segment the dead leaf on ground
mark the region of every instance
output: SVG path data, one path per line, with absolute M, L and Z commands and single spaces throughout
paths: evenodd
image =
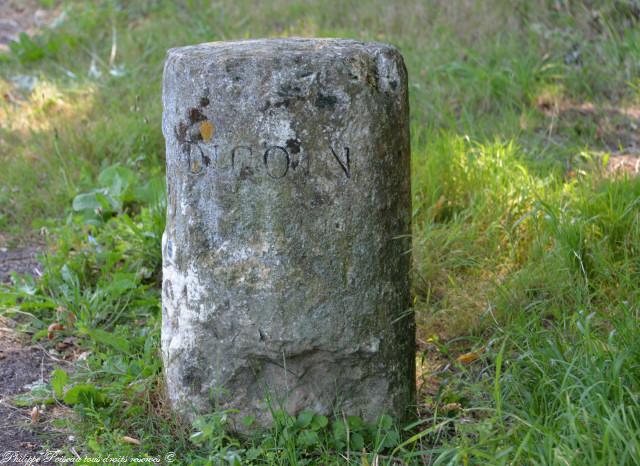
M 60 331 L 64 330 L 64 326 L 62 324 L 58 323 L 53 323 L 49 325 L 48 330 L 48 339 L 51 340 L 54 338 L 55 334 L 56 331 Z
M 640 173 L 640 153 L 614 153 L 609 157 L 606 169 L 609 176 L 617 176 L 625 174 L 631 176 L 638 176 Z
M 479 359 L 484 349 L 480 349 L 475 351 L 465 353 L 457 357 L 457 361 L 461 363 L 462 364 L 469 364 Z
M 443 406 L 442 405 L 441 411 L 445 413 L 454 412 L 460 411 L 462 409 L 462 405 L 459 403 L 448 403 Z
M 139 445 L 141 444 L 140 440 L 137 439 L 129 436 L 123 436 L 122 440 L 126 443 L 135 445 Z
M 30 417 L 31 417 L 31 423 L 34 424 L 38 423 L 40 416 L 40 411 L 38 407 L 36 406 L 35 405 L 32 409 Z

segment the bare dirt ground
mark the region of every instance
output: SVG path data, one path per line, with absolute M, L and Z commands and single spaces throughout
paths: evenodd
M 4 309 L 0 308 L 0 464 L 25 464 L 26 458 L 39 458 L 38 464 L 54 464 L 43 460 L 42 456 L 46 451 L 59 449 L 68 434 L 54 428 L 49 421 L 59 415 L 57 407 L 27 406 L 17 406 L 15 402 L 16 396 L 29 392 L 34 386 L 48 382 L 52 370 L 61 364 L 55 361 L 56 357 L 51 354 L 42 346 L 32 344 L 28 335 L 19 331 L 17 322 L 3 315 Z M 38 239 L 33 237 L 8 240 L 5 236 L 0 234 L 0 284 L 8 284 L 12 282 L 12 274 L 36 276 L 40 274 L 41 265 L 36 258 L 44 247 Z
M 560 122 L 582 120 L 589 126 L 595 128 L 595 136 L 602 146 L 611 152 L 606 168 L 610 176 L 625 173 L 632 176 L 640 175 L 640 107 L 614 108 L 596 108 L 593 104 L 588 103 L 566 108 L 561 113 Z
M 18 407 L 12 402 L 15 396 L 28 390 L 37 383 L 45 383 L 54 366 L 54 362 L 49 354 L 42 348 L 29 344 L 27 337 L 16 331 L 14 321 L 0 316 L 0 462 L 7 464 L 18 464 L 17 459 L 21 457 L 38 457 L 48 450 L 55 450 L 61 446 L 66 435 L 62 432 L 54 430 L 50 423 L 46 422 L 53 410 L 38 407 Z M 38 464 L 54 464 L 41 461 Z M 35 408 L 38 413 L 32 413 Z
M 4 316 L 0 308 L 0 464 L 25 464 L 24 458 L 39 457 L 48 450 L 54 450 L 62 446 L 66 433 L 54 430 L 49 422 L 55 410 L 36 406 L 17 407 L 14 402 L 16 396 L 29 391 L 34 385 L 46 383 L 55 365 L 55 361 L 45 348 L 31 344 L 28 336 L 18 331 L 16 322 Z M 30 245 L 19 245 L 0 234 L 0 283 L 11 283 L 13 273 L 20 274 L 39 275 L 41 266 L 36 257 L 43 247 L 34 237 L 29 239 Z M 37 464 L 53 464 L 42 460 Z M 33 413 L 34 407 L 38 413 Z
M 0 52 L 6 51 L 10 41 L 16 40 L 21 32 L 32 34 L 38 31 L 38 29 L 51 23 L 57 16 L 57 11 L 42 9 L 37 0 L 0 0 Z
M 11 273 L 26 274 L 37 276 L 40 272 L 40 265 L 35 257 L 39 251 L 39 247 L 35 246 L 29 246 L 10 249 L 10 248 L 0 245 L 0 283 L 10 283 L 11 279 Z
M 65 436 L 63 432 L 55 431 L 49 422 L 54 412 L 50 407 L 43 409 L 37 406 L 18 407 L 15 403 L 15 396 L 28 392 L 34 385 L 46 383 L 54 367 L 54 360 L 45 348 L 31 344 L 28 336 L 18 331 L 16 322 L 2 315 L 4 310 L 0 307 L 0 464 L 25 464 L 25 458 L 40 458 L 39 464 L 52 464 L 42 460 L 41 455 L 48 450 L 54 450 L 61 446 Z M 19 246 L 10 243 L 4 236 L 0 234 L 0 284 L 12 282 L 12 273 L 20 274 L 39 275 L 41 266 L 36 257 L 42 246 L 31 238 L 31 245 Z M 33 413 L 34 407 L 38 413 Z
M 16 322 L 2 315 L 3 309 L 0 309 L 0 464 L 25 464 L 25 458 L 39 458 L 38 464 L 52 464 L 42 460 L 41 455 L 48 450 L 55 450 L 62 445 L 67 434 L 52 427 L 50 420 L 56 416 L 56 408 L 37 406 L 18 407 L 14 402 L 16 396 L 29 391 L 36 384 L 46 383 L 55 365 L 54 357 L 43 347 L 31 344 L 28 336 L 18 331 Z M 36 34 L 39 29 L 49 25 L 60 15 L 59 11 L 42 9 L 37 0 L 0 0 L 0 52 L 8 51 L 10 42 L 18 39 L 20 33 Z M 5 236 L 0 233 L 0 284 L 11 283 L 11 273 L 37 276 L 41 271 L 36 256 L 43 246 L 31 238 L 9 242 Z
M 557 102 L 543 99 L 537 104 L 549 119 L 549 126 L 547 130 L 550 136 L 559 129 L 570 130 L 594 135 L 600 150 L 609 153 L 605 169 L 608 176 L 617 176 L 625 174 L 629 176 L 640 176 L 640 107 L 636 106 L 618 107 L 609 107 L 597 106 L 591 103 Z

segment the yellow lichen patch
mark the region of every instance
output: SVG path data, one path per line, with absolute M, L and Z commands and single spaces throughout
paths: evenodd
M 212 138 L 214 130 L 214 128 L 213 124 L 209 121 L 204 121 L 200 123 L 199 128 L 200 134 L 202 138 L 204 141 L 208 141 Z

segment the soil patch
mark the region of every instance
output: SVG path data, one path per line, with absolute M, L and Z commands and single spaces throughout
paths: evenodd
M 14 249 L 9 249 L 5 247 L 0 247 L 0 283 L 11 283 L 11 273 L 22 274 L 26 274 L 36 276 L 40 275 L 40 265 L 36 258 L 39 251 L 39 246 L 27 246 Z
M 49 449 L 59 448 L 63 442 L 64 434 L 53 430 L 49 423 L 45 422 L 47 414 L 43 412 L 39 417 L 38 422 L 33 422 L 31 416 L 31 407 L 16 407 L 12 401 L 14 396 L 29 390 L 36 384 L 45 383 L 54 366 L 50 357 L 43 349 L 28 345 L 28 339 L 14 329 L 15 323 L 9 319 L 0 317 L 0 460 L 7 464 L 18 464 L 17 458 L 39 456 Z M 44 462 L 38 464 L 54 464 Z
M 30 35 L 37 33 L 40 29 L 49 25 L 57 18 L 59 13 L 54 10 L 48 10 L 40 8 L 39 2 L 35 0 L 0 0 L 0 52 L 4 52 L 9 49 L 8 44 L 12 41 L 17 40 L 21 32 L 25 32 Z
M 607 106 L 599 106 L 589 102 L 579 103 L 556 101 L 552 99 L 540 98 L 537 104 L 539 109 L 547 116 L 549 125 L 547 130 L 550 134 L 557 131 L 572 132 L 577 136 L 592 138 L 596 144 L 596 149 L 608 154 L 606 169 L 607 175 L 614 176 L 625 174 L 631 176 L 636 176 L 640 174 L 640 107 L 636 106 L 617 107 Z

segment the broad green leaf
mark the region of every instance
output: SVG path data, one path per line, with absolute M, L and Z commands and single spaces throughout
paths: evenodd
M 390 448 L 394 447 L 399 443 L 400 439 L 399 433 L 396 431 L 387 431 L 384 435 L 382 442 L 382 446 L 385 448 Z
M 102 208 L 102 204 L 96 196 L 96 191 L 93 192 L 85 193 L 77 195 L 73 200 L 72 204 L 72 208 L 76 211 L 91 210 Z
M 105 331 L 101 329 L 91 329 L 87 330 L 87 334 L 96 342 L 109 346 L 119 351 L 127 354 L 130 350 L 129 341 L 122 337 L 117 336 L 112 333 Z
M 359 451 L 363 449 L 364 447 L 364 439 L 362 435 L 356 432 L 351 434 L 350 438 L 351 444 L 351 448 L 355 451 Z
M 100 208 L 101 208 L 103 212 L 107 212 L 116 211 L 121 209 L 122 204 L 117 196 L 113 196 L 109 193 L 107 193 L 97 190 L 95 194 L 97 200 L 100 204 Z
M 135 200 L 151 205 L 155 205 L 159 202 L 164 199 L 166 190 L 164 177 L 153 177 L 150 181 L 139 187 L 134 187 L 134 194 Z
M 313 417 L 313 412 L 306 410 L 300 413 L 297 418 L 297 425 L 302 428 L 306 428 L 307 427 L 311 424 Z
M 109 404 L 107 399 L 93 384 L 78 384 L 68 390 L 64 396 L 63 400 L 65 404 L 72 406 L 77 404 L 81 404 L 89 406 L 92 405 L 100 407 Z
M 393 425 L 393 421 L 391 417 L 387 415 L 381 415 L 379 419 L 378 423 L 381 429 L 386 430 L 387 430 L 391 429 Z
M 65 283 L 71 286 L 75 286 L 79 281 L 77 274 L 72 269 L 66 262 L 61 269 L 61 275 Z
M 13 404 L 22 407 L 31 407 L 37 404 L 51 404 L 55 401 L 50 395 L 50 390 L 47 384 L 36 384 L 27 392 L 16 395 L 13 399 Z
M 309 447 L 314 445 L 318 445 L 320 443 L 320 439 L 315 431 L 308 430 L 304 430 L 299 433 L 298 438 L 298 444 L 304 447 Z
M 99 209 L 103 212 L 110 212 L 119 210 L 121 207 L 121 202 L 120 202 L 108 193 L 103 190 L 93 190 L 93 191 L 77 195 L 72 202 L 72 207 L 74 211 L 81 212 L 86 211 L 93 212 Z
M 128 168 L 117 164 L 115 164 L 103 170 L 98 177 L 98 181 L 99 185 L 107 189 L 110 195 L 119 200 L 124 201 L 128 200 L 130 188 L 138 184 L 139 180 L 135 172 Z
M 102 289 L 108 294 L 114 297 L 122 295 L 126 291 L 134 288 L 138 286 L 138 282 L 135 274 L 121 273 L 117 273 L 110 277 L 109 283 Z
M 355 430 L 360 429 L 364 424 L 362 418 L 355 416 L 352 415 L 347 417 L 347 421 L 350 428 L 350 429 Z
M 63 398 L 65 385 L 68 383 L 68 375 L 64 370 L 60 369 L 55 369 L 52 374 L 51 380 L 51 384 L 55 394 L 59 399 Z
M 328 419 L 326 416 L 320 415 L 314 415 L 311 426 L 313 430 L 319 430 L 324 428 L 327 427 L 328 423 Z
M 347 436 L 347 432 L 345 424 L 342 422 L 336 422 L 332 424 L 333 435 L 336 442 L 342 443 L 342 442 L 346 441 Z

